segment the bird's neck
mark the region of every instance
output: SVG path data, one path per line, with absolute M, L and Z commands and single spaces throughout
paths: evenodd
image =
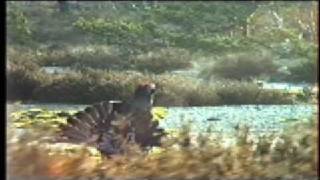
M 132 107 L 138 110 L 148 111 L 151 110 L 153 103 L 153 97 L 152 95 L 150 96 L 135 96 L 132 102 Z

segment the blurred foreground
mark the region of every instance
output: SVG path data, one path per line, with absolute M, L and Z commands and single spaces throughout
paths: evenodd
M 167 137 L 163 142 L 163 148 L 154 148 L 147 152 L 143 152 L 134 144 L 130 145 L 124 155 L 118 155 L 111 158 L 102 157 L 95 149 L 83 146 L 49 142 L 57 130 L 54 125 L 64 121 L 46 121 L 42 124 L 21 125 L 16 121 L 9 123 L 8 132 L 8 175 L 13 179 L 22 177 L 17 179 L 50 179 L 97 179 L 229 179 L 280 179 L 317 179 L 318 158 L 317 153 L 317 122 L 315 118 L 307 122 L 296 122 L 281 134 L 274 134 L 252 140 L 248 127 L 241 126 L 235 135 L 236 143 L 225 146 L 223 138 L 205 133 L 199 134 L 195 137 L 189 132 L 190 128 L 186 126 L 173 135 Z

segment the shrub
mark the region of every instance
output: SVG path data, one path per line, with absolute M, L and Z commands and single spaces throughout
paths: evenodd
M 286 80 L 293 82 L 302 82 L 315 83 L 317 80 L 317 72 L 318 74 L 316 60 L 313 59 L 309 60 L 310 59 L 302 61 L 300 64 L 299 64 L 295 66 L 289 67 L 290 75 L 286 77 Z
M 112 54 L 112 52 L 108 51 L 108 50 L 101 47 L 93 47 L 91 48 L 77 50 L 79 51 L 72 52 L 69 50 L 57 50 L 50 52 L 46 52 L 42 58 L 40 63 L 42 64 L 40 65 L 53 66 L 63 66 L 84 67 L 90 67 L 100 69 L 119 69 L 128 68 L 129 63 L 124 61 L 117 56 Z
M 218 105 L 221 103 L 222 103 L 216 90 L 216 85 L 212 84 L 209 84 L 201 83 L 188 91 L 188 93 L 185 98 L 187 101 L 189 106 L 207 106 Z
M 8 54 L 8 60 L 6 76 L 7 76 L 7 100 L 31 100 L 35 89 L 42 85 L 45 82 L 44 79 L 49 80 L 44 77 L 39 70 L 39 66 L 31 59 L 35 57 L 31 54 L 26 54 L 26 56 L 18 56 L 14 52 L 14 55 Z
M 129 98 L 138 84 L 148 82 L 155 82 L 158 88 L 155 99 L 156 106 L 202 106 L 217 105 L 240 104 L 285 104 L 292 103 L 291 97 L 287 94 L 276 91 L 260 90 L 257 85 L 250 83 L 225 81 L 213 83 L 204 82 L 175 75 L 164 74 L 160 75 L 144 74 L 136 72 L 112 71 L 90 69 L 90 68 L 55 76 L 50 76 L 37 71 L 32 71 L 24 70 L 24 67 L 19 67 L 17 71 L 11 70 L 8 75 L 10 79 L 8 87 L 19 91 L 9 98 L 21 98 L 21 100 L 29 99 L 36 100 L 40 102 L 82 103 L 92 103 L 104 100 L 117 99 L 125 99 Z
M 6 62 L 7 60 L 8 64 L 14 65 L 13 64 L 20 66 L 28 67 L 28 69 L 33 70 L 37 69 L 39 68 L 38 64 L 39 60 L 39 56 L 38 56 L 36 51 L 29 49 L 31 48 L 20 47 L 16 47 L 16 45 L 13 49 L 13 47 L 8 47 L 7 50 L 7 57 Z
M 7 79 L 7 100 L 27 100 L 31 98 L 33 93 L 34 88 L 38 85 L 40 85 L 37 83 L 39 82 L 34 79 L 30 78 L 30 76 L 25 73 L 22 73 L 18 71 L 13 71 L 15 72 L 11 72 L 7 73 L 8 78 Z
M 285 93 L 274 90 L 267 90 L 259 89 L 258 85 L 253 83 L 234 81 L 222 81 L 213 83 L 205 82 L 196 82 L 195 80 L 176 76 L 162 75 L 157 77 L 155 80 L 161 87 L 156 95 L 156 104 L 164 106 L 171 106 L 175 105 L 180 106 L 201 106 L 224 105 L 249 104 L 293 104 L 293 97 Z
M 216 77 L 229 79 L 242 80 L 247 80 L 253 77 L 264 75 L 269 75 L 277 71 L 277 66 L 273 63 L 271 55 L 266 54 L 254 53 L 242 53 L 236 54 L 228 55 L 220 59 L 207 69 L 202 70 L 202 76 L 206 78 Z
M 15 43 L 24 45 L 29 44 L 30 46 L 32 39 L 32 32 L 30 26 L 30 22 L 27 20 L 29 20 L 25 14 L 20 8 L 16 7 L 12 8 L 10 8 L 8 9 L 7 24 L 8 30 L 9 28 L 8 35 L 9 33 L 8 39 L 10 43 Z
M 141 71 L 145 71 L 155 73 L 157 74 L 178 69 L 183 69 L 191 67 L 191 62 L 190 64 L 191 58 L 189 52 L 185 50 L 181 49 L 162 49 L 157 52 L 149 52 L 148 54 L 144 54 L 136 57 L 137 58 L 132 59 L 132 62 L 135 66 L 135 68 Z
M 96 70 L 88 68 L 81 71 L 71 73 L 54 78 L 51 83 L 41 87 L 35 90 L 35 99 L 42 102 L 56 102 L 79 103 L 93 103 L 98 102 L 103 100 L 128 99 L 132 94 L 135 87 L 140 83 L 145 82 L 149 79 L 145 77 L 138 73 L 132 73 L 126 72 L 112 71 Z
M 222 105 L 229 104 L 227 105 L 233 104 L 231 105 L 242 104 L 289 104 L 293 103 L 293 98 L 288 95 L 282 92 L 281 92 L 274 90 L 264 90 L 259 88 L 257 84 L 246 82 L 228 81 L 225 81 L 221 82 L 215 83 L 215 92 L 218 97 L 218 99 L 216 102 L 217 105 Z
M 128 60 L 127 59 L 123 59 L 115 54 L 112 50 L 97 46 L 93 46 L 86 49 L 81 49 L 77 51 L 72 52 L 71 50 L 57 50 L 46 52 L 41 56 L 41 59 L 39 59 L 39 63 L 44 66 L 71 66 L 76 68 L 81 69 L 89 67 L 97 69 L 127 70 L 137 70 L 145 72 L 149 72 L 158 74 L 163 72 L 191 67 L 191 60 L 190 55 L 187 51 L 179 49 L 175 50 L 163 49 L 158 52 L 150 52 L 150 53 L 137 56 L 134 56 Z

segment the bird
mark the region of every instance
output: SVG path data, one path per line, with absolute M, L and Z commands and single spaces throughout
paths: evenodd
M 83 110 L 67 118 L 67 123 L 60 126 L 59 140 L 66 142 L 80 144 L 84 144 L 95 147 L 97 149 L 103 154 L 107 156 L 124 153 L 126 149 L 125 148 L 128 143 L 134 143 L 138 145 L 143 149 L 154 146 L 161 146 L 161 139 L 165 134 L 164 129 L 159 128 L 159 124 L 157 121 L 153 121 L 152 113 L 151 112 L 153 105 L 154 94 L 156 90 L 156 85 L 153 83 L 144 83 L 137 86 L 132 97 L 126 101 L 112 100 L 100 102 L 87 107 Z

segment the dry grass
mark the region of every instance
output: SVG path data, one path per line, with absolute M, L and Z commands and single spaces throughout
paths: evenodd
M 59 151 L 51 145 L 42 140 L 47 129 L 34 131 L 32 133 L 23 135 L 23 139 L 14 138 L 15 134 L 13 130 L 9 131 L 8 152 L 8 169 L 9 176 L 12 175 L 25 177 L 34 176 L 65 177 L 93 177 L 142 178 L 155 179 L 161 177 L 165 179 L 171 178 L 176 179 L 209 179 L 213 177 L 239 178 L 252 177 L 282 177 L 290 175 L 295 177 L 300 176 L 317 176 L 318 161 L 317 154 L 317 139 L 316 118 L 315 121 L 296 124 L 284 133 L 261 138 L 255 144 L 249 140 L 249 129 L 243 128 L 235 135 L 237 143 L 227 147 L 222 145 L 222 139 L 218 137 L 212 138 L 206 135 L 199 136 L 197 140 L 197 144 L 187 143 L 192 138 L 187 129 L 181 131 L 178 136 L 169 138 L 165 141 L 162 148 L 154 149 L 149 152 L 143 152 L 135 145 L 128 146 L 128 151 L 123 155 L 118 155 L 111 158 L 103 157 L 84 146 L 80 146 L 73 148 L 69 145 L 65 146 L 57 144 Z M 61 150 L 62 146 L 66 149 Z

